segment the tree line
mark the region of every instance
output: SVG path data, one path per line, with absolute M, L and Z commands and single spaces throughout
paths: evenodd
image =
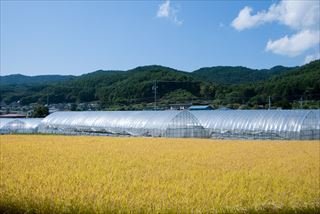
M 278 66 L 268 70 L 254 70 L 242 67 L 222 67 L 203 68 L 191 73 L 185 72 L 162 66 L 145 66 L 126 71 L 98 71 L 60 82 L 13 84 L 1 84 L 1 103 L 7 105 L 18 102 L 22 105 L 27 105 L 33 103 L 42 104 L 51 103 L 98 103 L 102 110 L 134 110 L 151 108 L 155 99 L 153 87 L 157 85 L 157 102 L 160 108 L 164 108 L 170 104 L 181 103 L 205 104 L 217 108 L 223 106 L 237 109 L 268 108 L 270 99 L 273 107 L 286 109 L 297 108 L 319 108 L 320 92 L 320 59 L 303 66 L 291 68 Z

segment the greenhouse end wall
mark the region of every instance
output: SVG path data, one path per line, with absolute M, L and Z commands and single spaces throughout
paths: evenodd
M 73 112 L 56 112 L 43 119 L 0 119 L 0 133 L 42 133 L 76 135 L 100 135 L 125 136 L 175 137 L 184 138 L 204 138 L 227 139 L 277 139 L 300 140 L 320 140 L 320 110 L 220 110 L 188 111 L 184 111 L 95 111 Z

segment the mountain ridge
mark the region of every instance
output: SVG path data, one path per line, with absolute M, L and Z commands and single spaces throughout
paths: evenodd
M 8 75 L 0 76 L 0 80 L 1 84 L 25 84 L 44 83 L 51 83 L 56 82 L 69 80 L 75 78 L 75 76 L 71 75 L 54 75 L 56 74 L 50 75 L 39 75 L 31 76 L 20 74 L 12 74 Z
M 48 83 L 52 83 L 86 77 L 88 76 L 116 74 L 127 73 L 154 71 L 161 69 L 167 71 L 178 72 L 193 76 L 201 80 L 209 81 L 222 84 L 232 84 L 247 83 L 253 81 L 257 81 L 266 79 L 273 75 L 273 74 L 280 73 L 296 68 L 297 67 L 286 67 L 278 65 L 273 67 L 269 69 L 255 69 L 249 68 L 242 66 L 219 66 L 205 67 L 189 72 L 184 71 L 169 67 L 165 66 L 157 65 L 147 65 L 143 66 L 139 66 L 132 69 L 126 70 L 102 70 L 102 69 L 80 75 L 58 75 L 54 74 L 46 75 L 37 75 L 31 76 L 20 74 L 13 74 L 0 76 L 0 82 L 3 84 L 27 84 Z M 248 79 L 248 75 L 255 76 Z M 230 80 L 230 74 L 234 77 Z M 225 78 L 226 75 L 229 78 Z
M 284 108 L 295 108 L 299 103 L 301 99 L 308 101 L 307 107 L 320 108 L 320 59 L 300 67 L 288 68 L 279 66 L 273 67 L 267 71 L 244 68 L 234 71 L 230 71 L 230 67 L 226 68 L 227 72 L 213 81 L 212 68 L 204 68 L 204 73 L 208 73 L 207 76 L 199 77 L 199 73 L 186 72 L 158 65 L 142 66 L 126 71 L 108 71 L 100 70 L 86 74 L 64 81 L 60 81 L 47 84 L 21 84 L 9 85 L 1 84 L 1 103 L 8 105 L 19 102 L 22 106 L 34 103 L 40 104 L 51 103 L 99 103 L 99 109 L 112 110 L 133 110 L 149 108 L 154 104 L 154 89 L 156 85 L 158 105 L 164 107 L 172 103 L 180 103 L 207 104 L 215 107 L 226 106 L 233 108 L 267 108 L 269 96 L 274 106 Z M 262 72 L 270 74 L 257 78 Z M 221 70 L 216 73 L 221 75 Z

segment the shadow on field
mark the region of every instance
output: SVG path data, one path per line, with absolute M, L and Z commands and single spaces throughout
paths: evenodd
M 13 204 L 7 205 L 0 204 L 0 213 L 3 214 L 39 214 L 39 213 L 43 214 L 64 213 L 79 213 L 92 214 L 96 212 L 91 209 L 87 209 L 83 207 L 66 207 L 62 209 L 51 207 L 47 209 L 35 207 L 23 208 L 19 206 Z M 291 213 L 298 214 L 313 214 L 320 213 L 320 207 L 296 208 L 290 208 L 286 207 L 282 208 L 277 208 L 270 206 L 271 207 L 266 207 L 259 209 L 236 210 L 230 211 L 224 210 L 226 211 L 214 211 L 212 212 L 204 211 L 204 213 L 209 213 L 234 214 L 232 213 L 239 214 L 293 214 Z M 143 209 L 139 210 L 124 210 L 119 207 L 118 209 L 113 206 L 113 208 L 104 210 L 101 212 L 106 214 L 117 213 L 153 213 L 152 211 Z M 165 209 L 159 212 L 153 212 L 156 213 L 189 213 L 178 209 Z

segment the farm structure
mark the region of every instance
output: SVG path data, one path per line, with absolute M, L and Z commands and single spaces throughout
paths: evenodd
M 182 111 L 171 110 L 169 111 L 94 111 L 72 112 L 56 112 L 49 115 L 43 119 L 0 119 L 0 133 L 18 133 L 20 132 L 60 134 L 81 135 L 100 135 L 123 136 L 173 137 L 184 138 L 205 138 L 228 139 L 278 139 L 301 140 L 311 140 L 320 139 L 320 110 L 230 110 L 226 111 L 222 110 Z
M 0 133 L 2 134 L 21 133 L 37 133 L 38 131 L 38 127 L 42 120 L 43 119 L 37 118 L 0 118 Z

